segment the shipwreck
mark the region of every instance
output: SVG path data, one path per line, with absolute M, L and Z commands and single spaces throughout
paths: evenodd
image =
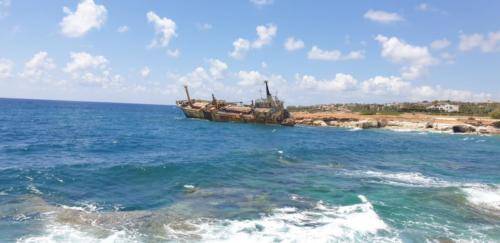
M 252 103 L 248 105 L 244 105 L 239 102 L 227 102 L 223 100 L 218 100 L 212 93 L 212 100 L 191 99 L 189 92 L 188 87 L 184 86 L 187 98 L 187 100 L 180 100 L 176 101 L 177 106 L 182 110 L 186 117 L 190 118 L 207 119 L 205 120 L 225 122 L 228 121 L 235 122 L 273 124 L 279 124 L 287 126 L 291 126 L 295 125 L 294 119 L 293 119 L 288 111 L 284 106 L 284 102 L 275 97 L 272 96 L 269 90 L 268 82 L 264 81 L 266 88 L 266 97 L 252 101 Z

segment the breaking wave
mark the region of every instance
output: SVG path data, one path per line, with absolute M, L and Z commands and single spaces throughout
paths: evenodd
M 456 186 L 458 183 L 452 183 L 438 178 L 426 176 L 418 172 L 398 172 L 390 173 L 392 172 L 370 171 L 347 171 L 343 173 L 349 176 L 367 178 L 373 179 L 370 182 L 387 184 L 400 186 L 417 187 L 445 187 Z
M 497 185 L 488 185 L 478 184 L 480 185 L 465 186 L 461 189 L 466 196 L 466 198 L 471 205 L 476 208 L 496 214 L 498 216 L 500 216 L 500 187 Z
M 500 215 L 500 186 L 496 184 L 468 183 L 452 182 L 434 177 L 426 176 L 418 172 L 393 172 L 395 173 L 376 171 L 348 171 L 344 173 L 349 176 L 368 178 L 370 178 L 372 183 L 381 183 L 390 185 L 410 187 L 452 187 L 459 188 L 465 197 L 469 205 L 477 209 L 498 215 Z
M 228 220 L 205 223 L 200 225 L 202 232 L 202 239 L 210 241 L 247 242 L 256 242 L 260 241 L 269 242 L 277 242 L 281 241 L 288 242 L 309 242 L 334 240 L 339 241 L 374 241 L 381 240 L 386 241 L 390 240 L 397 241 L 396 238 L 390 238 L 390 228 L 377 214 L 374 210 L 372 205 L 364 196 L 360 195 L 361 203 L 347 206 L 329 206 L 320 201 L 312 210 L 301 211 L 292 207 L 287 207 L 274 210 L 272 214 L 259 219 L 238 221 L 234 220 Z
M 249 242 L 261 241 L 266 242 L 305 242 L 345 241 L 396 242 L 400 241 L 397 236 L 375 211 L 372 205 L 364 195 L 359 195 L 360 203 L 346 206 L 332 206 L 320 201 L 312 209 L 300 210 L 294 207 L 284 207 L 273 210 L 271 214 L 263 215 L 258 219 L 237 220 L 202 218 L 187 220 L 180 219 L 154 222 L 144 222 L 140 223 L 153 228 L 146 231 L 154 230 L 155 235 L 144 235 L 129 229 L 106 230 L 104 234 L 100 229 L 99 221 L 91 221 L 86 226 L 50 221 L 42 235 L 22 238 L 17 242 L 138 242 L 155 240 L 166 241 Z M 65 207 L 64 210 L 73 210 L 88 216 L 89 211 L 82 212 L 80 208 Z M 148 217 L 139 217 L 135 220 L 148 220 Z M 126 222 L 132 218 L 124 219 Z M 113 218 L 119 218 L 116 214 Z

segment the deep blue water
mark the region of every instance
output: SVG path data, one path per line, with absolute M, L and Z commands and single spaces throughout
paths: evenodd
M 395 241 L 412 242 L 456 240 L 485 242 L 500 241 L 500 137 L 473 136 L 368 130 L 354 131 L 339 128 L 297 127 L 212 122 L 188 119 L 174 106 L 166 106 L 0 99 L 0 241 L 5 242 L 88 242 L 237 241 L 298 241 L 356 241 Z

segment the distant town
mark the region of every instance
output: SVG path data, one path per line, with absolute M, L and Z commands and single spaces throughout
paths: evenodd
M 444 101 L 433 101 L 411 102 L 376 104 L 347 103 L 343 104 L 324 104 L 308 106 L 287 106 L 288 110 L 292 112 L 307 112 L 311 113 L 322 112 L 347 113 L 358 113 L 364 115 L 373 115 L 377 114 L 382 115 L 395 115 L 403 113 L 417 113 L 451 115 L 472 116 L 489 117 L 497 119 L 500 119 L 500 102 L 495 102 L 491 101 L 487 102 L 462 102 L 446 100 Z

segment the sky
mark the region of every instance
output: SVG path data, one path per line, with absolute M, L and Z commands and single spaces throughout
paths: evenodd
M 84 0 L 74 1 L 52 0 L 46 1 L 0 0 L 0 97 L 161 104 L 174 104 L 177 99 L 185 99 L 183 85 L 188 85 L 192 97 L 208 99 L 212 93 L 219 99 L 247 102 L 262 96 L 264 91 L 263 80 L 269 80 L 271 91 L 288 105 L 300 105 L 355 102 L 360 103 L 379 103 L 429 100 L 500 101 L 500 1 L 347 1 L 267 0 L 168 1 L 152 0 L 138 1 Z

